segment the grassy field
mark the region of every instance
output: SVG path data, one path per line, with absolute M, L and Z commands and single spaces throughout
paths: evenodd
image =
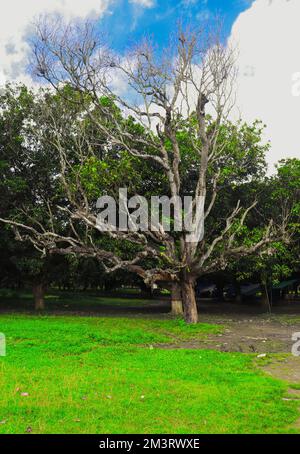
M 294 432 L 293 425 L 298 417 L 297 402 L 283 400 L 287 387 L 285 383 L 270 378 L 257 369 L 251 355 L 211 351 L 156 348 L 156 344 L 178 343 L 220 332 L 221 327 L 203 324 L 188 327 L 178 320 L 170 320 L 12 315 L 1 315 L 0 320 L 0 332 L 5 333 L 7 340 L 7 357 L 0 357 L 0 433 L 242 433 L 269 433 Z
M 137 307 L 154 306 L 162 302 L 152 299 L 141 298 L 138 294 L 134 294 L 134 298 L 124 298 L 123 295 L 116 292 L 116 296 L 107 298 L 99 296 L 95 293 L 91 292 L 76 292 L 78 293 L 55 290 L 52 289 L 46 293 L 45 300 L 46 310 L 52 311 L 55 310 L 66 311 L 70 310 L 74 311 L 81 310 L 85 311 L 101 309 L 103 307 L 107 308 L 107 306 L 119 308 L 126 307 L 126 308 Z M 34 310 L 34 305 L 32 292 L 29 290 L 19 291 L 0 289 L 0 296 L 1 306 L 18 311 L 19 310 Z M 130 291 L 126 290 L 126 294 Z

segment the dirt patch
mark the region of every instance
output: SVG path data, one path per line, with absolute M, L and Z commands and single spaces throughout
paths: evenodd
M 272 359 L 272 362 L 262 367 L 263 370 L 270 375 L 281 380 L 296 384 L 300 384 L 300 358 L 290 355 L 280 359 Z M 288 395 L 287 399 L 300 399 L 300 390 L 291 388 L 288 391 Z
M 286 353 L 291 352 L 292 343 L 292 335 L 295 331 L 299 330 L 299 326 L 288 325 L 284 324 L 277 320 L 259 317 L 254 317 L 256 318 L 237 320 L 229 323 L 223 334 L 218 336 L 218 340 L 221 345 L 220 350 L 223 351 L 237 351 L 247 353 Z
M 300 398 L 300 389 L 289 389 L 288 392 L 288 394 L 294 398 L 295 400 L 299 400 Z
M 244 317 L 241 315 L 230 316 L 226 315 L 221 316 L 217 315 L 201 315 L 201 322 L 207 323 L 218 324 L 225 326 L 224 333 L 216 335 L 211 335 L 206 339 L 196 339 L 186 342 L 176 342 L 166 345 L 157 345 L 157 347 L 171 349 L 175 348 L 190 349 L 212 349 L 227 352 L 258 353 L 256 355 L 268 353 L 291 353 L 291 349 L 293 344 L 292 337 L 293 333 L 300 332 L 300 323 L 294 322 L 286 323 L 282 317 L 278 315 L 271 316 L 263 315 L 257 315 L 249 317 Z M 300 365 L 300 357 L 298 360 Z

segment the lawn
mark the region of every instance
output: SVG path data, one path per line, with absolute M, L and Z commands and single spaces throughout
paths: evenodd
M 92 292 L 71 292 L 55 290 L 52 289 L 47 292 L 45 299 L 46 310 L 53 311 L 53 310 L 68 311 L 80 311 L 97 310 L 103 307 L 112 309 L 116 308 L 120 309 L 123 308 L 152 306 L 161 305 L 161 300 L 147 299 L 141 297 L 137 294 L 130 298 L 123 297 L 121 292 L 113 297 L 102 297 Z M 0 293 L 1 307 L 16 310 L 34 310 L 34 305 L 32 291 L 25 290 L 23 291 L 4 289 L 0 289 Z M 129 293 L 128 288 L 125 293 Z
M 0 357 L 0 433 L 229 433 L 279 433 L 297 431 L 292 427 L 299 415 L 297 402 L 284 399 L 288 384 L 271 378 L 259 370 L 252 355 L 201 350 L 157 348 L 157 344 L 177 343 L 218 333 L 223 327 L 204 324 L 185 326 L 181 320 L 164 320 L 135 318 L 8 315 L 0 315 L 0 332 L 5 333 L 7 340 L 7 357 Z

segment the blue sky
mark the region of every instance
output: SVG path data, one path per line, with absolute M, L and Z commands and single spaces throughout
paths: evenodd
M 163 45 L 167 40 L 170 33 L 176 26 L 178 20 L 198 23 L 204 18 L 212 17 L 217 14 L 223 18 L 224 22 L 224 32 L 229 36 L 232 25 L 241 12 L 245 10 L 251 6 L 253 0 L 145 0 L 146 4 L 153 2 L 153 6 L 146 7 L 142 5 L 143 1 L 135 0 L 115 0 L 108 9 L 104 17 L 101 21 L 105 31 L 110 38 L 111 42 L 116 49 L 120 51 L 129 46 L 136 41 L 142 36 L 147 35 L 153 36 L 155 42 L 159 45 Z
M 159 49 L 163 48 L 168 42 L 168 38 L 176 28 L 178 21 L 199 24 L 203 19 L 212 18 L 217 14 L 223 18 L 224 22 L 223 30 L 226 36 L 230 35 L 232 26 L 243 11 L 251 9 L 252 2 L 268 2 L 272 0 L 40 0 L 3 0 L 3 6 L 0 17 L 0 85 L 8 80 L 25 79 L 29 81 L 24 70 L 28 49 L 26 41 L 28 37 L 31 24 L 34 19 L 44 14 L 58 14 L 67 20 L 92 18 L 99 21 L 99 25 L 110 39 L 110 44 L 120 53 L 138 41 L 143 36 L 151 36 Z M 273 0 L 274 1 L 287 1 L 285 0 Z
M 271 165 L 284 156 L 300 156 L 299 126 L 300 110 L 300 31 L 299 23 L 300 11 L 300 0 L 38 0 L 2 0 L 0 20 L 0 87 L 7 81 L 23 82 L 31 85 L 33 81 L 26 70 L 29 50 L 27 40 L 32 20 L 41 14 L 60 14 L 67 20 L 93 18 L 104 28 L 113 46 L 120 54 L 143 36 L 150 34 L 159 49 L 167 45 L 169 35 L 175 28 L 179 19 L 198 24 L 202 18 L 213 17 L 216 13 L 223 17 L 225 34 L 238 50 L 236 64 L 238 71 L 236 90 L 236 104 L 239 113 L 245 121 L 250 122 L 259 117 L 267 126 L 265 137 L 273 144 L 267 158 Z

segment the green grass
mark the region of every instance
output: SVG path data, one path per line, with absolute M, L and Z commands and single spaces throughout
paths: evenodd
M 284 314 L 276 314 L 276 320 L 281 323 L 287 325 L 300 325 L 300 317 L 299 315 L 289 314 L 288 315 Z
M 0 331 L 7 336 L 7 357 L 0 357 L 0 433 L 94 433 L 270 433 L 293 432 L 292 426 L 298 417 L 297 402 L 283 400 L 287 388 L 286 384 L 264 375 L 256 366 L 251 355 L 200 350 L 166 349 L 155 348 L 156 344 L 178 343 L 189 340 L 203 338 L 222 329 L 218 326 L 203 324 L 188 327 L 179 320 L 159 320 L 147 319 L 71 317 L 6 315 L 0 317 Z
M 124 298 L 121 293 L 121 296 L 105 297 L 97 296 L 97 294 L 92 292 L 86 292 L 78 293 L 54 290 L 53 289 L 47 292 L 45 299 L 46 310 L 81 310 L 85 311 L 91 309 L 96 309 L 102 306 L 115 306 L 119 308 L 152 306 L 160 303 L 160 301 L 153 299 L 148 299 L 140 298 L 132 292 L 135 298 Z M 33 309 L 34 307 L 33 296 L 31 291 L 21 291 L 5 289 L 0 289 L 0 303 L 2 307 L 12 308 L 16 310 L 25 309 Z M 127 289 L 125 293 L 130 293 Z

